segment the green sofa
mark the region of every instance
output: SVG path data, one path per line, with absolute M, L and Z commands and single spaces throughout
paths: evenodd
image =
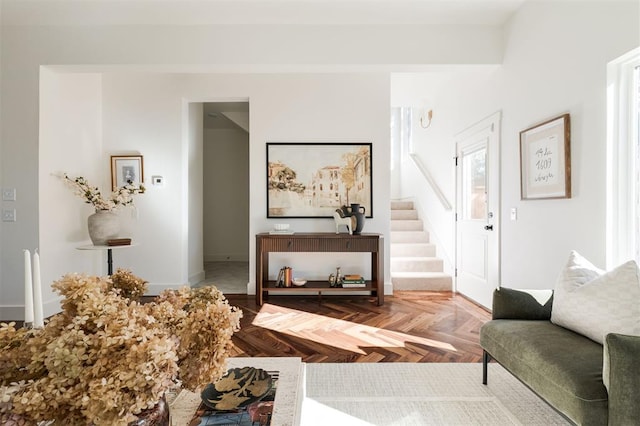
M 553 296 L 543 305 L 527 291 L 504 288 L 494 290 L 492 317 L 480 330 L 480 344 L 484 351 L 483 364 L 483 383 L 487 385 L 487 372 L 490 359 L 494 359 L 569 420 L 578 425 L 640 425 L 640 337 L 610 333 L 606 336 L 605 345 L 608 351 L 607 364 L 609 381 L 608 390 L 603 381 L 603 345 L 550 322 Z

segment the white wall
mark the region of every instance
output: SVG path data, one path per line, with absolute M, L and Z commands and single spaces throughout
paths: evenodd
M 171 176 L 171 170 L 178 172 L 180 141 L 174 136 L 180 132 L 181 120 L 174 108 L 179 108 L 182 99 L 194 101 L 247 98 L 251 101 L 251 131 L 249 145 L 250 214 L 249 218 L 250 276 L 253 282 L 255 233 L 271 230 L 276 219 L 266 219 L 266 157 L 265 142 L 270 141 L 343 141 L 372 141 L 374 145 L 373 153 L 374 187 L 376 191 L 373 219 L 368 220 L 366 231 L 388 233 L 389 176 L 387 158 L 389 147 L 388 119 L 389 115 L 389 77 L 383 74 L 315 74 L 225 75 L 118 74 L 103 76 L 105 107 L 105 130 L 109 124 L 106 118 L 108 110 L 118 114 L 117 129 L 120 137 L 111 139 L 130 139 L 140 145 L 142 140 L 153 141 L 154 151 L 150 144 L 146 149 L 153 156 L 145 163 L 152 167 L 161 167 L 168 171 L 157 173 L 168 175 L 167 183 L 180 178 Z M 166 198 L 162 203 L 165 213 L 147 223 L 141 221 L 140 240 L 151 248 L 164 247 L 159 254 L 157 250 L 147 250 L 131 260 L 140 274 L 155 283 L 171 283 L 168 277 L 175 279 L 180 265 L 171 259 L 180 259 L 180 246 L 168 244 L 172 239 L 180 237 L 175 227 L 167 228 L 163 233 L 176 232 L 173 236 L 157 235 L 160 225 L 169 226 L 167 220 L 180 220 L 179 210 L 167 211 L 179 201 L 180 190 L 174 191 L 167 185 Z M 332 219 L 289 220 L 296 231 L 332 231 L 334 227 Z M 145 203 L 159 205 L 151 211 L 160 212 L 160 203 L 151 196 L 144 198 Z M 317 262 L 298 260 L 301 269 L 313 265 L 317 270 Z M 156 129 L 156 123 L 162 123 L 161 129 Z M 255 283 L 251 283 L 249 291 L 253 291 Z M 149 127 L 148 133 L 143 130 L 145 126 Z M 140 206 L 141 216 L 145 207 Z
M 0 169 L 2 173 L 1 188 L 15 188 L 17 193 L 16 201 L 6 207 L 17 210 L 17 222 L 1 222 L 2 265 L 0 269 L 2 276 L 0 283 L 0 307 L 3 313 L 1 318 L 18 319 L 22 317 L 10 315 L 16 310 L 21 311 L 24 301 L 22 285 L 24 278 L 22 249 L 37 247 L 39 243 L 38 228 L 38 139 L 39 128 L 38 117 L 39 66 L 35 65 L 23 70 L 10 67 L 7 60 L 6 34 L 0 34 L 2 44 L 1 53 L 2 70 L 0 88 L 2 95 L 1 113 L 2 119 L 1 137 L 2 141 L 0 160 L 2 164 Z M 27 98 L 31 102 L 23 102 Z
M 188 282 L 188 238 L 187 227 L 188 148 L 183 143 L 186 116 L 184 102 L 251 96 L 252 107 L 250 148 L 251 182 L 260 189 L 251 192 L 250 234 L 272 228 L 265 217 L 264 148 L 265 141 L 373 141 L 375 218 L 367 222 L 366 231 L 387 233 L 389 181 L 388 153 L 389 71 L 423 70 L 431 64 L 503 64 L 502 69 L 484 79 L 455 79 L 449 82 L 443 110 L 455 110 L 445 144 L 451 136 L 499 109 L 503 110 L 502 218 L 510 207 L 518 207 L 520 220 L 502 223 L 503 284 L 524 287 L 548 287 L 572 247 L 604 265 L 604 139 L 605 63 L 638 44 L 638 2 L 589 2 L 529 3 L 514 18 L 503 35 L 501 28 L 480 26 L 454 27 L 390 26 L 278 26 L 260 25 L 144 26 L 0 25 L 1 154 L 0 159 L 1 187 L 17 188 L 18 222 L 1 224 L 0 318 L 16 318 L 6 315 L 7 308 L 22 306 L 21 248 L 38 246 L 41 231 L 38 216 L 54 207 L 39 200 L 38 166 L 40 65 L 62 66 L 62 70 L 103 72 L 103 153 L 136 149 L 144 155 L 146 176 L 158 174 L 167 177 L 165 188 L 139 197 L 139 224 L 136 236 L 143 243 L 115 260 L 123 266 L 134 265 L 137 272 L 161 286 Z M 519 130 L 565 111 L 572 113 L 574 199 L 552 201 L 520 201 L 517 140 Z M 299 230 L 332 230 L 330 221 L 296 220 L 291 223 Z M 149 71 L 224 71 L 244 74 L 134 74 L 142 69 Z M 350 74 L 284 74 L 289 72 L 358 71 Z M 434 159 L 449 165 L 450 158 L 441 157 L 452 147 L 446 145 Z M 436 180 L 446 182 L 451 172 L 438 173 Z M 261 70 L 276 73 L 271 75 L 245 74 Z M 434 104 L 434 125 L 441 113 Z M 56 278 L 49 269 L 44 282 Z
M 502 281 L 505 286 L 542 288 L 553 285 L 571 250 L 575 249 L 601 267 L 605 267 L 606 149 L 606 64 L 640 44 L 640 4 L 636 2 L 610 2 L 575 4 L 569 2 L 552 5 L 543 3 L 527 5 L 510 23 L 501 83 L 503 87 L 502 212 L 503 223 L 502 266 Z M 565 113 L 571 113 L 571 140 L 572 198 L 567 200 L 520 200 L 518 132 L 543 120 Z M 518 208 L 518 221 L 506 221 L 510 207 Z
M 3 176 L 3 165 L 2 156 L 3 150 L 2 125 L 3 118 L 2 115 L 2 92 L 0 89 L 0 176 Z M 1 261 L 0 263 L 0 309 L 1 311 L 4 304 L 2 301 L 6 300 L 7 295 L 6 295 L 4 287 L 2 284 L 3 266 Z M 2 48 L 2 35 L 0 31 L 0 83 L 2 80 L 2 56 L 1 52 Z M 0 225 L 0 241 L 4 240 L 4 227 Z M 8 203 L 2 202 L 2 208 L 13 208 L 12 203 Z M 3 245 L 0 243 L 0 259 L 3 259 Z M 2 19 L 2 8 L 0 5 L 0 23 Z M 4 182 L 0 177 L 0 183 Z M 16 318 L 19 316 L 11 316 Z
M 204 129 L 204 154 L 202 158 L 204 163 L 204 261 L 249 261 L 249 234 L 248 230 L 249 202 L 251 187 L 249 180 L 249 134 L 241 129 Z
M 250 265 L 254 268 L 254 234 L 272 229 L 274 220 L 266 220 L 266 141 L 373 141 L 375 218 L 368 220 L 366 231 L 388 233 L 389 176 L 386 161 L 388 149 L 389 79 L 385 74 L 253 75 L 214 75 L 142 73 L 68 74 L 53 74 L 56 81 L 42 86 L 51 88 L 46 98 L 48 108 L 42 110 L 43 132 L 51 136 L 41 137 L 41 151 L 47 155 L 47 161 L 42 163 L 41 205 L 56 209 L 61 205 L 70 213 L 41 221 L 41 238 L 50 245 L 60 241 L 70 241 L 54 255 L 68 258 L 56 266 L 79 272 L 104 273 L 104 258 L 90 264 L 74 250 L 80 239 L 85 238 L 86 217 L 90 212 L 49 174 L 53 170 L 65 169 L 74 164 L 82 164 L 87 177 L 108 187 L 109 155 L 136 152 L 144 156 L 145 182 L 153 175 L 164 176 L 165 184 L 161 187 L 150 185 L 146 193 L 136 198 L 138 217 L 129 221 L 132 236 L 138 245 L 127 250 L 126 254 L 114 253 L 116 267 L 126 267 L 150 281 L 152 293 L 166 287 L 175 287 L 188 282 L 189 222 L 191 218 L 188 203 L 190 162 L 201 160 L 190 156 L 189 124 L 184 101 L 211 99 L 247 97 L 252 103 L 249 181 L 250 214 L 249 229 Z M 292 220 L 297 231 L 334 231 L 333 220 Z M 52 282 L 57 257 L 43 250 L 43 281 Z M 80 137 L 85 125 L 93 132 L 88 143 Z M 299 267 L 318 266 L 314 261 L 298 260 Z M 329 257 L 327 269 L 316 273 L 320 276 L 336 266 Z M 60 186 L 59 191 L 48 193 L 56 185 Z M 52 198 L 54 193 L 62 196 L 62 200 Z M 78 93 L 79 100 L 66 94 Z M 58 102 L 57 96 L 67 100 Z
M 264 163 L 264 143 L 268 140 L 373 141 L 375 219 L 368 221 L 366 231 L 386 233 L 388 220 L 388 143 L 389 77 L 384 72 L 398 67 L 419 67 L 437 63 L 499 63 L 502 53 L 501 29 L 496 26 L 475 26 L 321 25 L 73 25 L 34 21 L 29 15 L 33 10 L 7 17 L 3 12 L 0 33 L 1 150 L 0 161 L 1 187 L 17 188 L 18 200 L 14 203 L 19 221 L 0 224 L 2 258 L 0 265 L 0 318 L 16 318 L 4 313 L 23 304 L 21 248 L 37 246 L 39 237 L 38 213 L 46 208 L 39 199 L 38 167 L 40 80 L 40 68 L 43 64 L 59 71 L 105 73 L 103 83 L 103 154 L 134 150 L 144 155 L 145 177 L 162 174 L 167 180 L 162 190 L 150 187 L 148 193 L 138 198 L 139 226 L 132 225 L 141 244 L 116 257 L 116 266 L 135 267 L 136 272 L 162 287 L 188 282 L 187 149 L 182 143 L 185 116 L 183 101 L 219 100 L 220 94 L 235 98 L 252 94 L 259 116 L 251 116 L 252 134 L 254 122 L 262 130 L 250 139 L 251 181 L 260 187 L 251 193 L 250 233 L 271 229 L 265 218 Z M 328 221 L 295 221 L 299 230 L 332 230 Z M 186 76 L 153 72 L 241 72 L 241 75 Z M 289 72 L 355 72 L 350 74 L 281 74 Z M 56 278 L 53 270 L 42 270 L 45 283 Z M 266 71 L 280 74 L 254 77 L 245 73 Z M 134 74 L 142 70 L 153 74 Z
M 502 110 L 501 195 L 501 285 L 522 288 L 551 288 L 571 249 L 577 250 L 601 267 L 605 267 L 605 175 L 606 63 L 640 44 L 640 11 L 638 2 L 535 2 L 526 4 L 509 23 L 505 36 L 507 40 L 503 66 L 496 68 L 474 68 L 414 75 L 394 75 L 392 79 L 393 104 L 428 104 L 434 111 L 432 126 L 427 130 L 416 129 L 417 150 L 452 203 L 455 195 L 452 160 L 455 150 L 453 136 L 496 111 Z M 564 200 L 520 200 L 519 132 L 535 124 L 566 112 L 571 113 L 572 198 Z M 451 216 L 443 211 L 434 195 L 426 190 L 420 193 L 406 192 L 405 196 L 415 194 L 441 238 L 446 254 L 454 247 Z M 509 221 L 509 209 L 518 208 L 518 221 Z M 417 173 L 408 165 L 405 170 L 408 176 Z
M 189 198 L 189 135 L 188 106 L 183 103 L 176 82 L 180 82 L 180 77 L 157 74 L 142 74 L 110 73 L 103 75 L 103 149 L 111 155 L 135 152 L 143 155 L 145 182 L 149 182 L 150 176 L 157 175 L 165 177 L 165 184 L 161 187 L 149 185 L 146 193 L 136 197 L 138 215 L 132 226 L 132 237 L 138 244 L 119 259 L 115 266 L 127 267 L 151 282 L 150 291 L 155 293 L 164 286 L 184 285 L 188 282 L 189 222 L 188 206 Z
M 188 163 L 189 178 L 188 183 L 188 234 L 189 246 L 187 259 L 189 283 L 195 284 L 205 279 L 203 259 L 204 241 L 203 217 L 204 205 L 203 195 L 204 191 L 203 179 L 204 133 L 203 125 L 204 121 L 202 103 L 188 103 L 188 137 L 189 142 Z
M 100 74 L 77 74 L 59 73 L 43 68 L 41 72 L 40 99 L 39 175 L 40 206 L 38 227 L 41 231 L 39 235 L 39 246 L 41 260 L 42 276 L 47 278 L 46 284 L 60 278 L 66 273 L 93 270 L 101 274 L 106 274 L 106 253 L 102 251 L 78 251 L 77 247 L 90 244 L 87 227 L 87 217 L 94 212 L 93 208 L 73 192 L 58 175 L 64 171 L 71 177 L 83 176 L 93 185 L 100 187 L 104 196 L 110 194 L 109 156 L 102 150 L 102 82 Z M 43 285 L 43 296 L 46 316 L 58 311 L 57 295 L 53 294 L 48 285 Z M 32 254 L 35 247 L 23 247 L 31 249 Z

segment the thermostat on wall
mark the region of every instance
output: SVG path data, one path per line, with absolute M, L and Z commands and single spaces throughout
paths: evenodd
M 157 186 L 163 186 L 164 180 L 162 176 L 152 176 L 151 181 L 152 179 L 152 185 Z

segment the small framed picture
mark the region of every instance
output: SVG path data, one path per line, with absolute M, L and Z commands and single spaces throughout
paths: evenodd
M 128 184 L 138 186 L 144 182 L 143 175 L 143 159 L 142 155 L 124 155 L 122 156 L 111 156 L 111 169 L 112 189 L 114 190 Z
M 571 166 L 570 143 L 570 114 L 564 114 L 520 132 L 521 200 L 537 199 L 571 198 Z

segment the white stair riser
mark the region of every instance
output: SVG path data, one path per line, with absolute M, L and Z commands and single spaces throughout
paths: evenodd
M 421 231 L 424 229 L 422 220 L 391 220 L 390 225 L 390 231 Z
M 440 277 L 392 277 L 393 289 L 398 291 L 407 290 L 438 291 L 452 291 L 452 281 L 451 277 L 445 276 Z
M 436 257 L 436 246 L 433 244 L 422 244 L 416 243 L 410 244 L 394 243 L 390 245 L 390 253 L 391 257 Z
M 429 233 L 424 230 L 424 225 L 411 201 L 392 201 L 391 206 L 390 240 L 391 244 L 391 276 L 394 291 L 410 290 L 427 291 L 452 291 L 452 277 L 443 273 L 443 260 L 436 257 L 436 246 L 429 243 Z
M 391 210 L 391 220 L 418 220 L 419 218 L 417 210 Z
M 429 243 L 429 236 L 428 232 L 424 231 L 420 232 L 416 231 L 410 232 L 402 231 L 397 232 L 391 232 L 390 239 L 391 243 Z
M 391 272 L 443 272 L 443 263 L 442 259 L 434 258 L 417 258 L 413 259 L 397 258 L 391 258 Z
M 411 210 L 415 207 L 412 201 L 392 201 L 391 204 L 391 210 Z

